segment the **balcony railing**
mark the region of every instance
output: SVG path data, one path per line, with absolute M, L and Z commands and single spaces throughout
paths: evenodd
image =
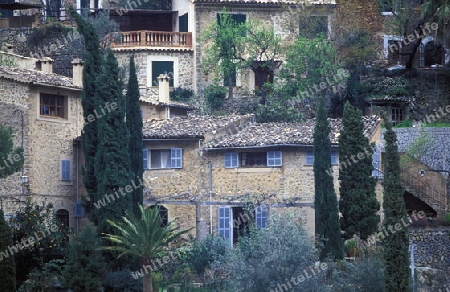
M 161 47 L 192 48 L 192 32 L 175 32 L 153 31 L 132 31 L 130 32 L 121 32 L 121 42 L 112 44 L 112 47 L 127 47 L 138 46 Z

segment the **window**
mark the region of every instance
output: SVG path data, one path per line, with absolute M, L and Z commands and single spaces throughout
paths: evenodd
M 160 226 L 164 228 L 165 227 L 167 227 L 168 223 L 168 209 L 161 205 L 151 205 L 153 206 L 148 207 L 152 209 L 156 208 L 159 210 L 159 214 L 161 222 Z
M 69 211 L 68 211 L 64 209 L 60 209 L 56 211 L 56 217 L 57 219 L 61 224 L 64 230 L 68 230 L 69 228 Z M 61 244 L 63 247 L 68 245 L 69 241 L 69 237 L 68 234 L 64 240 L 62 240 L 62 244 Z
M 246 153 L 241 153 L 241 166 L 244 167 L 260 167 L 267 166 L 267 156 L 266 152 L 244 152 Z
M 71 161 L 69 160 L 61 160 L 61 180 L 64 181 L 71 181 Z
M 229 152 L 231 153 L 225 153 L 225 168 L 237 168 L 238 166 L 238 153 L 234 152 Z
M 324 35 L 326 38 L 328 31 L 328 16 L 303 16 L 300 18 L 299 25 L 299 35 L 306 38 L 314 38 L 320 35 Z
M 40 114 L 41 116 L 65 118 L 65 107 L 64 98 L 63 96 L 48 94 L 40 94 Z
M 331 164 L 333 165 L 337 165 L 338 163 L 338 150 L 336 149 L 331 149 Z
M 281 166 L 282 164 L 282 152 L 280 151 L 270 151 L 268 152 L 267 153 L 267 166 L 275 167 L 277 166 Z
M 314 152 L 312 148 L 311 149 L 307 149 L 306 154 L 306 165 L 313 165 L 314 163 Z
M 182 161 L 183 154 L 181 148 L 173 148 L 169 149 L 159 149 L 157 150 L 143 149 L 143 165 L 144 169 L 162 169 L 179 168 L 183 168 Z
M 229 241 L 230 246 L 231 246 L 233 241 L 232 222 L 232 212 L 231 207 L 219 207 L 218 210 L 218 234 Z
M 166 74 L 170 77 L 169 84 L 170 87 L 174 87 L 174 62 L 172 61 L 152 61 L 152 86 L 153 86 L 157 87 L 159 83 L 158 80 L 158 76 L 161 74 Z
M 264 205 L 262 205 L 255 208 L 255 222 L 257 227 L 261 229 L 262 229 L 266 228 L 267 214 L 267 209 L 268 207 Z
M 404 120 L 404 116 L 403 109 L 399 107 L 393 107 L 391 110 L 391 114 L 392 122 L 394 126 L 398 124 L 400 122 Z
M 229 21 L 236 25 L 244 24 L 246 21 L 246 15 L 244 14 L 228 14 L 220 13 L 218 14 L 217 15 L 217 24 L 220 26 L 223 21 L 228 21 L 228 17 L 229 17 Z

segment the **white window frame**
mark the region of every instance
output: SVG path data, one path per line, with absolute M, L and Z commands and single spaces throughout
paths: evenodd
M 389 41 L 401 41 L 404 39 L 400 36 L 390 35 L 383 35 L 383 52 L 384 58 L 388 59 L 389 57 Z
M 282 166 L 282 151 L 267 151 L 267 166 L 272 167 L 278 167 Z
M 218 226 L 218 235 L 221 236 L 227 240 L 228 240 L 229 246 L 232 247 L 233 239 L 233 212 L 231 207 L 230 206 L 227 206 L 223 207 L 218 207 L 217 228 Z
M 226 152 L 224 156 L 224 167 L 227 168 L 238 168 L 239 166 L 239 154 L 236 152 Z
M 143 149 L 143 169 L 145 170 L 156 169 L 179 169 L 183 168 L 183 149 L 181 148 L 170 148 L 166 149 L 154 149 L 152 150 L 169 151 L 170 157 L 170 164 L 168 167 L 162 168 L 163 167 L 155 168 L 151 168 L 151 153 L 152 149 Z
M 152 62 L 155 61 L 172 61 L 173 63 L 173 76 L 168 77 L 173 78 L 174 84 L 173 83 L 174 88 L 179 87 L 179 58 L 177 57 L 165 56 L 161 56 L 149 55 L 147 58 L 147 87 L 159 87 L 152 84 L 152 80 L 154 79 L 152 75 Z
M 71 182 L 72 180 L 72 168 L 71 170 L 72 164 L 70 159 L 61 159 L 60 162 L 60 180 L 63 182 Z
M 305 152 L 305 164 L 308 165 L 313 165 L 314 163 L 314 149 L 312 148 L 308 148 Z

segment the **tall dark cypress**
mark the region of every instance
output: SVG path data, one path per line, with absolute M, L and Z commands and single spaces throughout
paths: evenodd
M 135 65 L 134 56 L 130 57 L 130 68 L 128 84 L 126 96 L 126 125 L 130 134 L 129 146 L 129 150 L 131 162 L 131 170 L 133 174 L 133 179 L 138 182 L 143 176 L 143 138 L 142 129 L 143 125 L 141 112 L 139 102 L 139 88 Z M 139 205 L 143 205 L 143 188 L 140 187 L 133 190 L 132 197 L 133 205 L 133 209 L 136 216 L 140 215 Z
M 404 191 L 401 185 L 400 172 L 400 161 L 396 135 L 392 128 L 391 122 L 385 120 L 386 131 L 384 135 L 385 143 L 384 172 L 384 185 L 383 204 L 384 214 L 383 229 L 388 230 L 387 235 L 383 240 L 383 253 L 385 264 L 385 283 L 386 291 L 393 292 L 409 291 L 409 259 L 408 255 L 409 241 L 406 228 L 402 228 L 399 230 L 392 228 L 397 224 L 401 224 L 406 216 L 406 209 L 403 195 Z
M 372 176 L 373 167 L 372 162 L 373 149 L 368 140 L 364 135 L 364 125 L 361 111 L 353 106 L 348 102 L 345 103 L 343 117 L 343 127 L 339 137 L 339 170 L 340 192 L 339 209 L 342 215 L 341 220 L 341 227 L 344 232 L 344 237 L 348 239 L 352 238 L 355 233 L 362 239 L 365 240 L 378 229 L 379 217 L 376 213 L 379 211 L 380 205 L 376 197 L 375 189 L 376 181 Z
M 344 251 L 339 222 L 338 206 L 337 197 L 334 188 L 333 181 L 333 177 L 328 174 L 331 168 L 331 142 L 329 137 L 330 133 L 330 127 L 323 99 L 320 99 L 316 117 L 316 123 L 314 133 L 314 169 L 315 191 L 315 227 L 316 239 L 318 240 L 320 251 L 320 259 L 322 260 L 330 255 L 333 259 L 343 259 Z
M 83 88 L 81 98 L 81 102 L 83 110 L 83 118 L 85 122 L 82 132 L 81 141 L 81 145 L 84 156 L 83 177 L 84 186 L 90 199 L 91 219 L 97 225 L 98 221 L 97 213 L 93 204 L 98 201 L 97 190 L 97 180 L 94 173 L 94 161 L 97 148 L 97 126 L 98 118 L 88 123 L 88 115 L 95 115 L 96 106 L 94 98 L 97 90 L 96 78 L 100 74 L 102 58 L 99 48 L 99 42 L 98 37 L 94 28 L 91 24 L 87 22 L 72 8 L 69 9 L 71 15 L 75 20 L 77 24 L 77 28 L 80 33 L 84 37 L 84 41 L 86 54 L 83 70 Z
M 121 83 L 119 79 L 119 72 L 118 63 L 112 51 L 108 49 L 102 68 L 102 72 L 97 79 L 97 86 L 96 101 L 98 105 L 98 112 L 103 116 L 98 118 L 98 138 L 97 151 L 95 157 L 95 174 L 98 183 L 97 190 L 98 195 L 107 199 L 108 203 L 104 206 L 96 210 L 98 218 L 97 232 L 101 233 L 114 233 L 110 226 L 105 220 L 119 220 L 125 213 L 123 212 L 132 210 L 131 190 L 140 184 L 133 184 L 130 164 L 129 145 L 129 132 L 126 126 L 125 118 L 126 106 L 125 100 L 122 94 Z
M 2 255 L 2 259 L 0 261 L 0 286 L 2 289 L 2 291 L 9 292 L 16 292 L 16 272 L 15 259 L 13 253 L 6 256 Z M 8 248 L 14 246 L 13 243 L 12 232 L 10 227 L 5 220 L 3 210 L 0 209 L 0 251 L 8 253 Z

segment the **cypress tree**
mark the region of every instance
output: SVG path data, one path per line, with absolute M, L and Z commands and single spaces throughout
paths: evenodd
M 88 225 L 70 244 L 68 252 L 67 261 L 63 271 L 63 275 L 66 281 L 66 287 L 71 289 L 73 291 L 97 291 L 99 287 L 101 287 L 103 278 L 106 271 L 106 264 L 101 251 L 102 246 L 100 238 L 95 233 L 93 229 Z
M 14 255 L 9 254 L 9 256 L 1 255 L 0 266 L 0 286 L 2 289 L 2 291 L 9 292 L 16 292 L 16 269 Z M 0 252 L 4 252 L 8 253 L 8 247 L 12 247 L 13 243 L 12 232 L 10 227 L 5 220 L 3 210 L 0 209 Z
M 398 230 L 392 228 L 397 224 L 400 224 L 405 219 L 406 213 L 406 209 L 403 196 L 404 191 L 401 185 L 400 172 L 400 161 L 396 135 L 392 128 L 392 124 L 385 120 L 386 131 L 384 135 L 385 142 L 384 175 L 384 183 L 383 206 L 385 216 L 383 223 L 383 230 L 389 230 L 383 241 L 383 255 L 385 263 L 385 283 L 386 291 L 391 292 L 409 291 L 409 259 L 408 255 L 409 241 L 406 228 L 402 228 Z
M 364 125 L 361 111 L 353 106 L 348 102 L 345 103 L 343 115 L 343 127 L 339 137 L 339 166 L 340 194 L 339 209 L 342 215 L 341 220 L 341 227 L 344 232 L 344 237 L 348 239 L 357 234 L 361 239 L 366 240 L 369 236 L 377 231 L 379 221 L 379 217 L 376 213 L 379 211 L 380 205 L 376 198 L 375 188 L 376 180 L 372 176 L 373 167 L 372 162 L 373 149 L 368 140 L 364 135 Z
M 316 117 L 316 123 L 314 133 L 314 169 L 315 191 L 315 228 L 316 238 L 319 242 L 320 247 L 320 259 L 322 260 L 330 255 L 335 259 L 343 259 L 344 253 L 343 241 L 342 241 L 339 223 L 338 205 L 337 198 L 334 188 L 333 181 L 333 177 L 327 174 L 331 169 L 331 142 L 329 137 L 330 133 L 330 126 L 327 117 L 327 113 L 323 99 L 320 99 Z
M 104 206 L 96 210 L 98 218 L 97 232 L 101 233 L 111 233 L 107 219 L 114 221 L 118 220 L 124 215 L 126 210 L 132 210 L 132 204 L 130 188 L 133 189 L 129 150 L 129 133 L 126 125 L 125 118 L 126 106 L 124 97 L 122 96 L 121 83 L 119 79 L 119 72 L 118 63 L 112 51 L 108 49 L 102 68 L 102 72 L 97 79 L 96 103 L 110 109 L 101 111 L 103 116 L 98 119 L 98 141 L 97 150 L 95 158 L 95 175 L 98 181 L 97 190 L 97 195 L 107 199 L 108 203 Z
M 87 122 L 89 114 L 95 116 L 96 104 L 94 99 L 97 89 L 96 77 L 100 75 L 102 58 L 99 48 L 99 42 L 98 37 L 94 28 L 91 24 L 87 22 L 72 8 L 69 9 L 71 15 L 77 24 L 77 29 L 84 38 L 85 49 L 86 53 L 85 61 L 83 69 L 83 88 L 81 96 L 81 102 L 83 110 L 83 119 L 85 123 L 83 127 L 81 139 L 81 145 L 84 156 L 84 165 L 82 170 L 83 176 L 83 182 L 87 193 L 90 199 L 89 201 L 91 212 L 91 220 L 98 225 L 98 216 L 93 204 L 100 198 L 97 195 L 97 180 L 94 173 L 95 163 L 95 156 L 97 149 L 97 128 L 98 118 L 91 122 Z
M 138 182 L 143 176 L 143 138 L 142 129 L 143 125 L 139 101 L 139 89 L 134 59 L 134 55 L 130 59 L 130 72 L 126 96 L 126 125 L 130 134 L 129 146 L 129 150 L 131 162 L 131 168 L 133 179 Z M 139 205 L 143 205 L 143 187 L 140 187 L 133 190 L 132 196 L 133 210 L 136 216 L 140 215 Z

